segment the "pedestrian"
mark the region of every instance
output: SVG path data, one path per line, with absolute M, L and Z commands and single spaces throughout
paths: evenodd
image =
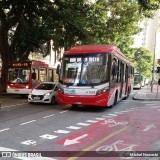
M 35 68 L 33 68 L 32 77 L 33 80 L 37 79 L 36 78 Z

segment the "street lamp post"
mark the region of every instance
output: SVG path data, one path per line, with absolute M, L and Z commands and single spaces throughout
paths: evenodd
M 151 86 L 151 92 L 153 92 L 153 85 L 154 81 L 155 67 L 155 61 L 156 47 L 156 41 L 157 31 L 155 29 L 155 39 L 154 48 L 154 52 L 153 65 L 152 77 Z
M 155 50 L 154 52 L 153 65 L 152 75 L 151 86 L 151 92 L 153 92 L 153 84 L 154 80 L 155 68 Z

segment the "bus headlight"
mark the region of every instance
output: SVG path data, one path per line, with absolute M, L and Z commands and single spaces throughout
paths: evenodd
M 99 95 L 105 93 L 109 91 L 109 87 L 107 87 L 97 90 L 96 95 Z
M 11 86 L 7 86 L 8 90 L 10 87 Z
M 30 88 L 28 87 L 30 86 L 26 86 L 26 89 Z

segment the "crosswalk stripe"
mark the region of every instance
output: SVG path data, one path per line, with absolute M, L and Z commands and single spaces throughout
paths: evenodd
M 65 128 L 77 130 L 82 128 L 80 127 L 74 126 L 70 126 Z

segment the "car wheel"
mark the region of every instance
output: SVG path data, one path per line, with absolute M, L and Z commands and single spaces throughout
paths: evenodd
M 55 97 L 53 96 L 51 100 L 51 104 L 55 104 Z

